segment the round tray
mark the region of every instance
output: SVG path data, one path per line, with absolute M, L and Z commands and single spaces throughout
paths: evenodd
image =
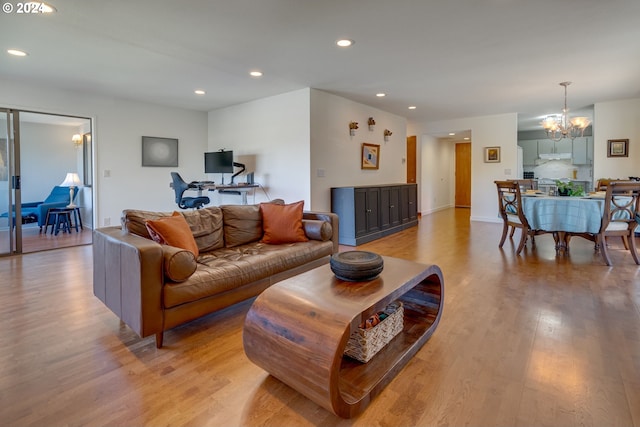
M 378 276 L 383 271 L 383 260 L 380 255 L 366 251 L 348 251 L 332 255 L 330 262 L 331 269 L 338 279 L 349 281 L 364 281 L 371 280 Z

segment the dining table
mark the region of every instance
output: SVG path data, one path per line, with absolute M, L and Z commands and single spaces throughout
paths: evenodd
M 600 195 L 590 195 L 582 197 L 570 196 L 551 196 L 543 194 L 528 194 L 522 193 L 522 210 L 532 230 L 542 230 L 553 234 L 556 246 L 556 251 L 567 253 L 569 249 L 569 241 L 572 236 L 580 236 L 596 242 L 596 236 L 600 230 L 604 208 L 604 197 Z

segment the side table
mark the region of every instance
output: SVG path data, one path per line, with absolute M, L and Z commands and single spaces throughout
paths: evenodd
M 45 220 L 45 234 L 46 234 L 48 226 L 51 225 L 51 234 L 57 235 L 61 230 L 64 232 L 71 232 L 71 227 L 74 227 L 77 232 L 83 228 L 81 219 L 80 208 L 76 206 L 72 207 L 52 208 L 48 210 L 46 219 Z M 71 219 L 73 214 L 73 220 Z

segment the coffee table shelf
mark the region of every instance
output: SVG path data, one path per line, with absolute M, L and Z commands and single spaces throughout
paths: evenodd
M 328 265 L 323 266 L 273 285 L 258 297 L 247 314 L 243 336 L 245 352 L 251 361 L 318 404 L 339 416 L 349 418 L 362 412 L 370 402 L 401 370 L 435 331 L 441 317 L 444 298 L 444 281 L 439 266 L 422 264 L 384 256 L 384 271 L 374 280 L 363 282 L 346 282 L 335 278 Z M 398 298 L 404 303 L 404 330 L 368 362 L 362 363 L 343 355 L 346 344 L 352 331 L 367 318 Z

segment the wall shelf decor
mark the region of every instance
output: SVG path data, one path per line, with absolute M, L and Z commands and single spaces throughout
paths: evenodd
M 366 143 L 362 143 L 362 156 L 361 169 L 379 169 L 380 151 L 380 145 Z
M 355 134 L 355 130 L 359 129 L 358 128 L 358 122 L 352 121 L 349 124 L 349 131 L 351 136 L 354 136 Z
M 385 129 L 384 132 L 384 141 L 387 142 L 388 142 L 389 138 L 392 134 L 392 131 L 388 130 L 390 129 Z
M 373 117 L 369 117 L 368 120 L 368 125 L 369 131 L 373 131 L 375 127 L 375 121 Z

